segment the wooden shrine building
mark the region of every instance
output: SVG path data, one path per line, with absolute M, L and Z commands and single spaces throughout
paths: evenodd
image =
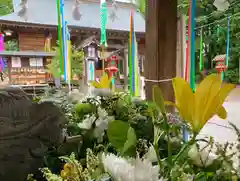
M 51 45 L 52 47 L 56 46 L 57 38 L 57 21 L 56 0 L 28 0 L 27 9 L 25 17 L 18 16 L 18 12 L 14 12 L 10 14 L 0 17 L 0 33 L 5 33 L 5 41 L 17 41 L 18 51 L 37 52 L 44 52 L 45 41 L 51 37 Z M 127 49 L 130 25 L 130 12 L 135 8 L 132 4 L 128 3 L 117 2 L 118 8 L 115 10 L 110 1 L 107 1 L 108 9 L 107 34 L 107 40 L 108 46 L 106 52 L 107 55 L 114 51 L 118 52 L 118 56 L 122 57 L 121 64 L 120 74 L 127 75 Z M 81 14 L 81 18 L 77 21 L 73 19 L 72 12 L 75 0 L 65 0 L 65 10 L 66 20 L 68 23 L 68 27 L 70 30 L 72 44 L 76 47 L 80 46 L 82 42 L 92 36 L 96 36 L 99 41 L 100 27 L 100 4 L 99 0 L 81 0 L 79 10 Z M 145 20 L 138 12 L 134 12 L 134 28 L 136 33 L 138 44 L 139 57 L 144 57 L 144 47 L 145 41 L 144 37 L 145 29 Z M 116 14 L 116 19 L 111 19 L 110 15 L 114 10 Z

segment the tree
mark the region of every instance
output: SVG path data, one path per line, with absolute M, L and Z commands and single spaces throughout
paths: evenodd
M 81 78 L 83 71 L 83 67 L 84 55 L 83 51 L 81 51 L 77 49 L 74 47 L 72 47 L 71 63 L 72 69 L 72 74 L 73 76 L 77 76 L 79 80 Z M 60 51 L 59 47 L 56 47 L 53 49 L 56 53 L 56 55 L 47 66 L 47 70 L 55 79 L 59 79 L 61 77 L 60 72 Z
M 240 0 L 228 0 L 230 5 L 227 10 L 222 12 L 217 10 L 217 9 L 214 5 L 214 0 L 203 0 L 201 1 L 197 1 L 196 26 L 196 38 L 195 42 L 196 62 L 196 73 L 199 74 L 199 67 L 200 41 L 200 32 L 202 28 L 203 34 L 204 62 L 205 62 L 204 66 L 211 72 L 215 70 L 212 66 L 212 59 L 217 55 L 222 54 L 226 54 L 227 21 L 227 17 L 231 15 L 230 41 L 230 45 L 229 66 L 226 72 L 225 80 L 234 83 L 239 83 L 239 68 L 240 46 L 240 12 L 239 14 L 240 6 Z M 178 12 L 185 14 L 187 17 L 186 21 L 188 20 L 188 16 L 189 0 L 178 0 Z M 146 0 L 136 0 L 136 5 L 139 11 L 145 16 Z
M 0 9 L 0 16 L 1 16 L 11 13 L 13 10 L 12 0 L 1 0 Z

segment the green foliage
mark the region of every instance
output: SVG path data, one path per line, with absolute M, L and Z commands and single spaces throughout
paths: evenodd
M 4 43 L 5 49 L 7 51 L 19 51 L 18 42 L 17 40 L 10 40 Z
M 73 75 L 77 75 L 78 77 L 82 76 L 83 70 L 84 53 L 83 51 L 80 51 L 73 47 L 72 60 L 72 73 Z
M 54 78 L 59 78 L 61 77 L 60 72 L 60 49 L 57 47 L 55 47 L 54 50 L 56 53 L 56 55 L 47 66 L 47 72 L 51 74 Z
M 225 76 L 226 80 L 232 83 L 239 83 L 239 78 L 237 81 L 237 76 L 239 76 L 239 72 L 236 70 L 239 66 L 240 46 L 240 33 L 239 35 L 240 27 L 240 16 L 239 12 L 240 8 L 240 2 L 233 0 L 228 1 L 230 5 L 228 9 L 222 12 L 217 10 L 217 9 L 214 5 L 214 0 L 204 0 L 202 1 L 197 1 L 196 20 L 196 31 L 195 43 L 196 61 L 196 69 L 199 69 L 198 63 L 199 65 L 200 43 L 200 32 L 202 28 L 203 34 L 203 50 L 204 54 L 203 58 L 205 63 L 204 64 L 204 68 L 208 69 L 212 69 L 212 59 L 217 55 L 226 54 L 227 27 L 227 20 L 228 16 L 231 16 L 230 29 L 230 43 L 229 62 L 229 66 Z M 178 0 L 178 9 L 179 13 L 183 13 L 186 17 L 186 25 L 188 21 L 188 16 L 189 0 Z M 145 13 L 145 0 L 137 0 L 135 4 L 136 4 L 138 10 L 144 15 Z M 197 81 L 199 77 L 197 74 Z
M 135 132 L 133 128 L 128 124 L 124 122 L 120 121 L 114 121 L 110 123 L 109 122 L 108 131 L 107 129 L 108 138 L 111 144 L 116 148 L 118 152 L 122 155 L 130 154 L 131 156 L 135 154 L 135 152 L 134 148 L 133 150 L 134 152 L 132 153 L 128 152 L 133 148 L 136 147 L 136 145 L 137 141 Z
M 0 16 L 1 16 L 11 13 L 13 10 L 12 0 L 1 0 L 0 9 Z
M 73 47 L 72 50 L 71 58 L 72 74 L 73 76 L 76 75 L 79 77 L 82 75 L 83 70 L 83 66 L 84 54 L 83 52 L 78 50 Z M 56 47 L 52 50 L 56 52 L 56 56 L 52 59 L 50 64 L 47 65 L 47 71 L 51 74 L 52 74 L 54 78 L 59 78 L 61 77 L 60 72 L 60 49 L 57 47 Z

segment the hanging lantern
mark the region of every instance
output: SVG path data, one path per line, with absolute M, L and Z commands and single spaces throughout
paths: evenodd
M 114 54 L 111 58 L 107 59 L 107 64 L 108 64 L 106 68 L 105 69 L 105 70 L 110 78 L 111 77 L 112 77 L 114 73 L 118 72 L 117 64 L 118 62 L 117 58 Z
M 216 66 L 215 67 L 218 73 L 221 73 L 227 70 L 225 69 L 227 68 L 225 64 L 225 61 L 226 55 L 219 55 L 215 57 L 214 61 L 216 62 Z
M 224 62 L 221 61 L 217 62 L 217 63 L 216 67 L 215 67 L 218 73 L 222 73 L 222 72 L 226 71 L 226 66 Z
M 83 49 L 85 57 L 86 60 L 89 61 L 96 61 L 98 58 L 98 45 L 94 42 L 89 43 L 87 46 L 86 45 Z

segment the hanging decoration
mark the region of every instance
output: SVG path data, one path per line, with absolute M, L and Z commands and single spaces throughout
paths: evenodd
M 67 26 L 67 22 L 65 19 L 64 4 L 64 0 L 56 0 L 57 4 L 58 25 L 58 35 L 60 54 L 60 74 L 63 75 L 64 80 L 67 82 L 68 82 L 69 87 L 69 91 L 71 91 L 71 83 L 70 85 L 71 77 L 71 49 L 70 34 Z
M 70 37 L 70 32 L 67 25 L 67 21 L 66 23 L 66 40 L 67 40 L 66 44 L 67 48 L 66 46 L 67 57 L 66 55 L 67 58 L 65 72 L 66 70 L 66 81 L 68 81 L 69 88 L 72 88 L 70 87 L 71 83 L 72 73 L 71 63 L 72 49 Z
M 186 61 L 185 68 L 184 79 L 190 83 L 190 88 L 191 86 L 192 91 L 195 91 L 195 23 L 196 5 L 196 0 L 191 0 L 190 3 L 188 12 L 189 16 L 188 23 L 187 41 L 186 56 Z M 183 129 L 183 135 L 184 141 L 187 141 L 188 139 L 188 134 L 187 129 L 185 126 Z
M 48 38 L 47 36 L 45 40 L 44 51 L 47 52 L 51 52 L 51 42 L 52 38 L 49 34 Z
M 227 32 L 226 47 L 226 65 L 228 68 L 229 58 L 229 53 L 230 39 L 230 15 L 228 15 L 228 21 L 227 28 Z
M 189 81 L 189 62 L 190 54 L 189 56 L 190 44 L 190 34 L 191 36 L 190 32 L 191 22 L 190 18 L 191 14 L 191 7 L 189 7 L 188 12 L 188 25 L 187 36 L 186 41 L 187 39 L 186 46 L 186 59 L 185 68 L 184 79 L 187 81 Z
M 62 15 L 61 8 L 60 0 L 56 0 L 57 7 L 57 11 L 58 27 L 58 43 L 60 55 L 59 59 L 60 58 L 59 62 L 60 68 L 59 66 L 60 70 L 60 74 L 63 75 L 63 61 L 64 63 L 63 56 L 63 48 L 62 33 L 62 17 L 61 19 Z
M 19 17 L 24 18 L 24 19 L 26 22 L 28 18 L 27 13 L 27 8 L 28 10 L 27 5 L 27 0 L 21 0 L 21 2 L 19 6 L 20 6 L 20 10 L 18 12 L 18 16 L 21 16 Z
M 73 9 L 72 15 L 74 20 L 79 21 L 81 19 L 82 15 L 80 11 L 80 0 L 75 0 L 75 3 Z
M 187 40 L 186 58 L 185 71 L 185 77 L 184 75 L 185 80 L 189 81 L 191 87 L 194 92 L 195 88 L 195 23 L 196 5 L 196 0 L 191 0 L 193 1 L 190 1 L 189 11 L 188 30 L 187 35 L 188 33 Z
M 100 41 L 100 45 L 104 45 L 106 48 L 107 44 L 106 31 L 107 15 L 107 11 L 106 0 L 101 0 L 100 7 L 100 15 L 101 23 L 100 21 L 101 25 L 101 32 Z
M 113 0 L 111 14 L 110 12 L 109 18 L 113 21 L 115 21 L 117 18 L 117 14 L 116 13 L 118 9 L 118 6 L 116 0 Z
M 190 76 L 189 80 L 191 89 L 194 91 L 195 91 L 195 23 L 196 7 L 196 0 L 192 0 L 191 3 L 191 14 L 190 18 L 191 22 L 190 31 L 191 35 L 190 36 Z
M 139 71 L 138 62 L 137 56 L 138 52 L 137 47 L 136 36 L 134 30 L 133 14 L 133 10 L 130 15 L 130 29 L 129 38 L 128 53 L 129 71 L 130 92 L 132 96 L 139 96 L 139 78 L 140 76 L 138 74 Z
M 200 34 L 200 47 L 199 62 L 199 67 L 200 71 L 203 71 L 204 66 L 203 57 L 203 30 L 201 27 Z
M 229 46 L 230 42 L 230 15 L 228 15 L 227 31 L 226 44 L 226 56 L 225 63 L 225 67 L 224 71 L 221 72 L 221 79 L 224 80 L 224 76 L 225 72 L 228 67 L 229 57 L 229 48 L 230 44 Z
M 117 56 L 113 55 L 111 58 L 107 59 L 107 63 L 108 63 L 107 67 L 105 69 L 107 73 L 109 78 L 111 78 L 112 82 L 111 80 L 112 85 L 112 89 L 114 92 L 115 88 L 115 78 L 114 74 L 117 72 L 118 72 L 117 64 L 118 64 Z
M 4 51 L 4 34 L 1 34 L 0 32 L 0 51 Z M 4 71 L 6 66 L 3 58 L 1 56 L 0 59 L 0 72 L 3 72 Z

